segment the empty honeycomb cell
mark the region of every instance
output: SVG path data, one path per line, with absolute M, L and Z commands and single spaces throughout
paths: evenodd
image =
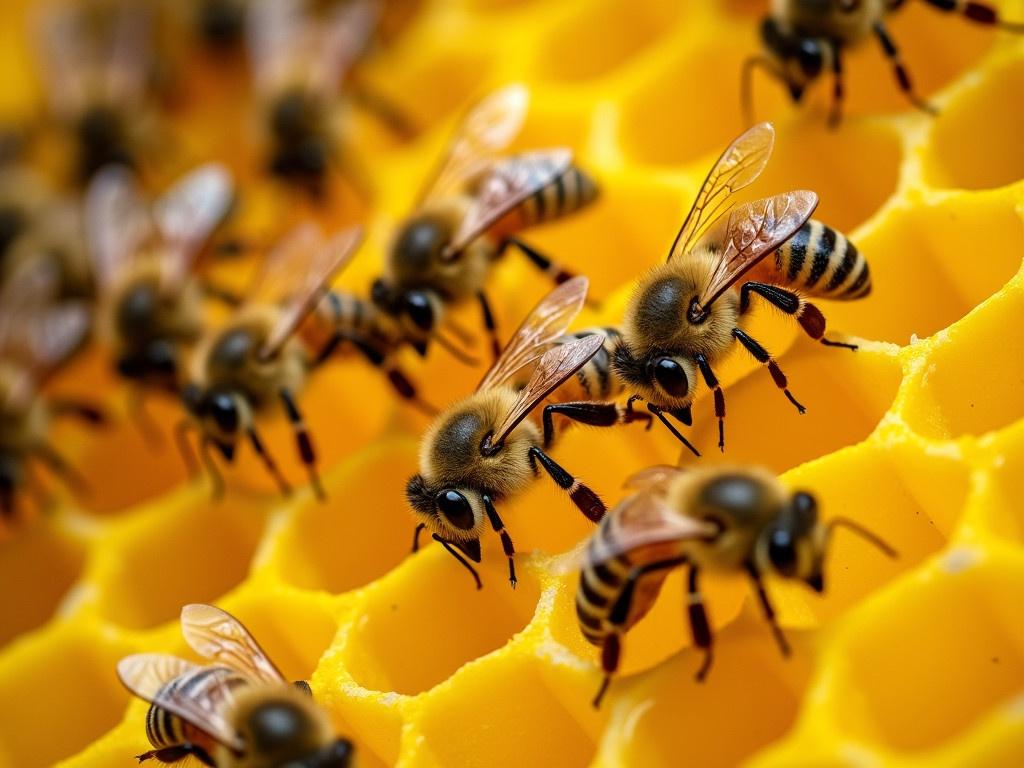
M 80 574 L 84 559 L 83 543 L 67 535 L 54 518 L 29 522 L 15 529 L 11 539 L 0 543 L 0 584 L 4 585 L 3 609 L 0 613 L 0 647 L 20 635 L 43 624 L 52 617 L 56 608 Z
M 1024 108 L 1018 96 L 1024 88 L 1024 65 L 1019 61 L 1010 61 L 982 81 L 973 82 L 956 96 L 935 121 L 925 169 L 929 181 L 938 186 L 972 189 L 982 189 L 1000 187 L 1015 182 L 1024 176 L 1024 150 L 1019 139 L 1024 127 Z M 997 109 L 999 118 L 991 119 Z
M 20 768 L 51 765 L 85 747 L 115 725 L 120 720 L 128 698 L 112 671 L 117 660 L 129 650 L 110 638 L 81 626 L 65 624 L 43 633 L 32 646 L 23 646 L 6 656 L 0 664 L 0 762 Z
M 1024 227 L 1013 205 L 970 195 L 957 195 L 933 204 L 922 203 L 908 210 L 892 213 L 856 243 L 871 265 L 873 291 L 864 301 L 830 303 L 826 309 L 830 324 L 863 337 L 905 344 L 914 336 L 922 339 L 950 325 L 997 291 L 1018 271 L 1024 252 Z M 928 302 L 914 302 L 908 294 L 910 285 L 914 294 L 928 297 Z
M 366 590 L 359 621 L 351 628 L 346 647 L 346 663 L 354 680 L 365 689 L 412 694 L 420 693 L 447 679 L 465 664 L 504 646 L 532 618 L 540 589 L 533 578 L 524 571 L 515 590 L 508 583 L 507 567 L 499 549 L 485 549 L 483 566 L 477 566 L 485 588 L 476 590 L 470 575 L 440 545 L 430 542 L 400 570 Z
M 200 488 L 180 493 L 177 499 L 152 512 L 159 520 L 133 520 L 109 540 L 96 571 L 100 594 L 100 610 L 106 618 L 126 628 L 143 629 L 176 619 L 183 604 L 195 602 L 213 602 L 245 579 L 264 524 L 264 513 L 250 501 L 242 504 L 236 496 L 220 502 L 209 501 Z
M 807 411 L 802 415 L 788 401 L 766 370 L 759 366 L 726 390 L 725 452 L 717 450 L 718 428 L 710 398 L 699 398 L 694 407 L 694 426 L 690 439 L 703 454 L 702 463 L 758 463 L 780 473 L 802 463 L 863 440 L 873 431 L 892 404 L 901 379 L 899 362 L 882 348 L 863 346 L 856 352 L 822 346 L 800 337 L 795 346 L 779 358 L 778 363 L 788 378 L 789 389 Z
M 425 768 L 435 766 L 455 766 L 499 768 L 531 765 L 586 766 L 595 750 L 593 741 L 576 718 L 553 693 L 536 667 L 538 662 L 526 654 L 506 655 L 490 659 L 460 678 L 458 688 L 448 687 L 434 691 L 424 703 L 415 727 L 422 746 L 411 755 L 408 765 Z
M 1019 395 L 1024 381 L 1024 342 L 1019 335 L 1011 332 L 1019 312 L 1019 287 L 1015 286 L 1002 295 L 991 300 L 959 322 L 938 340 L 934 349 L 915 377 L 918 386 L 914 397 L 904 404 L 904 415 L 910 427 L 924 436 L 935 439 L 953 439 L 965 435 L 980 435 L 1020 418 L 1024 411 L 1024 402 Z
M 978 550 L 953 550 L 936 561 L 928 573 L 907 583 L 870 606 L 877 619 L 878 611 L 885 611 L 885 624 L 862 620 L 844 637 L 845 662 L 840 686 L 855 680 L 861 695 L 853 705 L 864 711 L 846 721 L 864 737 L 878 739 L 895 750 L 913 752 L 933 749 L 955 739 L 996 708 L 1020 695 L 1020 681 L 1024 672 L 1024 625 L 1019 618 L 1019 606 L 1024 595 L 1021 585 L 1022 565 L 1019 559 L 987 557 Z M 943 689 L 957 694 L 936 697 L 933 682 L 942 679 Z M 929 653 L 920 652 L 920 637 L 928 637 Z
M 649 49 L 658 39 L 671 33 L 674 24 L 678 23 L 686 10 L 684 5 L 663 0 L 644 0 L 640 2 L 628 2 L 624 0 L 599 0 L 578 8 L 579 13 L 571 15 L 553 29 L 536 49 L 536 55 L 542 64 L 542 75 L 555 81 L 570 82 L 592 79 L 625 66 L 636 54 Z
M 326 488 L 329 498 L 324 504 L 311 500 L 295 510 L 284 525 L 277 542 L 276 566 L 285 580 L 303 589 L 320 589 L 340 593 L 366 585 L 395 567 L 409 554 L 414 521 L 404 497 L 404 479 L 417 472 L 416 445 L 412 440 L 392 440 L 362 452 L 338 474 L 328 478 Z

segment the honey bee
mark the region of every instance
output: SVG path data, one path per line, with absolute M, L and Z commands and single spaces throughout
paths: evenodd
M 589 642 L 600 647 L 604 679 L 592 704 L 598 707 L 619 665 L 624 635 L 651 610 L 670 571 L 688 565 L 688 614 L 694 645 L 704 651 L 704 660 L 696 675 L 698 681 L 705 679 L 713 661 L 713 636 L 699 585 L 700 573 L 705 570 L 746 573 L 783 655 L 789 656 L 790 648 L 776 621 L 775 611 L 763 583 L 764 574 L 802 582 L 818 593 L 825 591 L 824 567 L 832 534 L 837 527 L 846 527 L 895 559 L 897 553 L 881 539 L 851 519 L 839 517 L 819 521 L 817 500 L 805 491 L 788 492 L 772 474 L 760 469 L 719 467 L 685 471 L 672 467 L 656 467 L 639 472 L 627 483 L 640 490 L 609 511 L 585 545 L 575 608 L 581 632 Z
M 284 495 L 291 490 L 265 446 L 255 424 L 255 417 L 276 402 L 281 404 L 295 432 L 297 447 L 317 498 L 325 498 L 316 470 L 316 458 L 312 439 L 296 401 L 312 363 L 307 347 L 293 334 L 321 298 L 325 284 L 352 259 L 363 234 L 359 227 L 342 231 L 325 242 L 317 226 L 310 224 L 299 227 L 267 256 L 256 282 L 231 320 L 221 328 L 204 336 L 192 356 L 189 379 L 181 394 L 191 419 L 184 421 L 179 429 L 198 428 L 200 453 L 213 483 L 215 497 L 223 492 L 222 482 L 208 450 L 212 445 L 228 463 L 233 461 L 238 440 L 247 438 Z
M 902 60 L 899 49 L 886 28 L 885 17 L 902 6 L 905 0 L 773 0 L 771 11 L 761 24 L 760 33 L 763 55 L 750 58 L 744 63 L 742 87 L 744 109 L 751 123 L 751 79 L 754 68 L 760 67 L 787 87 L 794 102 L 799 103 L 807 87 L 830 70 L 833 75 L 833 88 L 829 123 L 834 126 L 840 122 L 844 95 L 842 55 L 844 49 L 857 44 L 872 35 L 877 39 L 890 63 L 899 88 L 914 106 L 932 114 L 936 110 L 915 92 L 909 73 Z M 996 10 L 986 3 L 969 0 L 924 0 L 931 6 L 944 12 L 955 12 L 974 22 L 1017 32 L 1024 32 L 1024 24 L 1009 23 L 1000 19 Z
M 50 111 L 57 124 L 74 139 L 76 178 L 84 185 L 100 169 L 109 164 L 138 165 L 142 149 L 154 141 L 156 126 L 147 91 L 151 75 L 150 18 L 144 3 L 113 2 L 105 4 L 70 4 L 48 10 L 41 20 L 41 53 Z
M 496 504 L 524 490 L 544 469 L 588 519 L 597 522 L 606 509 L 597 494 L 554 461 L 542 445 L 540 427 L 531 417 L 537 406 L 595 355 L 602 346 L 603 337 L 597 333 L 580 338 L 563 336 L 565 329 L 583 307 L 588 285 L 586 278 L 575 277 L 555 288 L 532 310 L 473 394 L 449 407 L 435 419 L 421 442 L 420 472 L 408 480 L 406 497 L 418 521 L 414 537 L 414 552 L 418 547 L 419 534 L 425 529 L 473 575 L 478 589 L 482 586 L 478 575 L 464 555 L 474 562 L 481 562 L 480 538 L 488 524 L 500 536 L 509 567 L 510 583 L 516 585 L 513 542 L 497 511 Z M 524 369 L 536 364 L 525 386 L 520 386 Z
M 794 290 L 832 300 L 853 300 L 867 295 L 871 287 L 867 262 L 848 239 L 831 228 L 809 218 L 818 202 L 815 192 L 798 190 L 734 207 L 729 197 L 754 181 L 765 168 L 774 144 L 774 128 L 766 122 L 749 129 L 729 146 L 709 174 L 671 248 L 667 263 L 652 269 L 639 280 L 611 353 L 612 392 L 634 392 L 625 410 L 612 402 L 579 401 L 547 405 L 544 415 L 545 435 L 551 435 L 554 413 L 591 426 L 609 426 L 634 419 L 633 402 L 646 399 L 646 406 L 693 454 L 701 455 L 666 417 L 691 425 L 691 406 L 700 376 L 712 393 L 719 426 L 719 447 L 724 450 L 725 398 L 713 367 L 738 343 L 767 368 L 777 386 L 801 414 L 806 411 L 789 390 L 786 376 L 769 352 L 743 328 L 756 296 L 796 319 L 806 334 L 826 345 L 856 349 L 855 345 L 824 339 L 826 322 L 821 310 Z
M 491 268 L 508 246 L 514 245 L 556 282 L 564 282 L 572 275 L 516 236 L 523 229 L 568 215 L 590 204 L 598 194 L 596 184 L 572 163 L 572 154 L 567 148 L 530 152 L 504 157 L 498 155 L 517 135 L 525 118 L 530 94 L 522 85 L 511 85 L 492 94 L 469 112 L 436 176 L 424 192 L 415 211 L 399 227 L 388 254 L 386 273 L 373 284 L 372 300 L 381 311 L 395 318 L 408 343 L 424 356 L 430 341 L 436 341 L 457 354 L 457 345 L 440 332 L 446 308 L 471 300 L 478 300 L 495 357 L 501 349 L 485 287 Z
M 86 488 L 85 480 L 65 460 L 49 439 L 49 425 L 56 416 L 74 416 L 92 424 L 102 424 L 106 418 L 100 409 L 86 402 L 64 398 L 46 398 L 39 393 L 39 386 L 85 339 L 89 326 L 89 312 L 86 302 L 54 302 L 60 281 L 53 264 L 45 261 L 24 263 L 0 289 L 0 517 L 11 521 L 17 514 L 17 491 L 24 486 L 37 494 L 40 489 L 31 470 L 31 462 L 39 461 L 77 492 Z M 46 499 L 36 496 L 37 505 L 44 508 Z
M 137 756 L 139 763 L 153 758 L 161 763 L 179 763 L 191 757 L 212 768 L 272 768 L 279 765 L 300 768 L 346 768 L 352 764 L 355 749 L 349 740 L 335 736 L 326 713 L 315 702 L 306 681 L 289 683 L 245 627 L 227 612 L 208 604 L 185 605 L 181 613 L 181 631 L 191 649 L 212 663 L 201 666 L 170 655 L 148 653 L 129 656 L 120 661 L 116 670 L 123 685 L 132 693 L 151 704 L 146 717 L 147 736 L 154 749 Z
M 225 168 L 217 164 L 206 164 L 187 174 L 149 206 L 142 196 L 133 172 L 122 166 L 111 166 L 99 172 L 87 191 L 85 216 L 90 255 L 99 295 L 99 331 L 112 350 L 118 373 L 140 387 L 178 394 L 182 348 L 197 341 L 203 324 L 202 285 L 192 274 L 192 264 L 211 232 L 226 214 L 233 196 L 232 180 Z

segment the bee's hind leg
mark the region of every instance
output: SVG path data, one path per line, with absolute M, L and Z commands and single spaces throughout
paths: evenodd
M 699 586 L 699 568 L 691 564 L 688 577 L 687 608 L 690 627 L 694 645 L 704 651 L 705 656 L 701 666 L 696 674 L 697 682 L 703 682 L 713 663 L 713 637 L 704 602 Z
M 746 568 L 766 619 L 770 626 L 777 643 L 783 656 L 788 657 L 791 653 L 791 648 L 784 634 L 778 624 L 774 608 L 766 591 L 760 573 L 752 563 L 746 563 Z
M 998 27 L 1015 32 L 1024 32 L 1024 23 L 1017 23 L 1007 22 L 1000 19 L 997 10 L 987 3 L 970 0 L 959 2 L 955 0 L 925 0 L 926 3 L 941 11 L 952 12 L 958 12 L 968 19 L 976 23 Z
M 283 405 L 294 432 L 297 446 L 301 459 L 306 468 L 310 483 L 317 498 L 322 501 L 326 498 L 316 467 L 316 454 L 311 437 L 302 415 L 291 392 L 287 388 L 282 388 L 279 393 Z
M 541 465 L 558 486 L 568 493 L 572 501 L 585 516 L 594 523 L 600 521 L 607 510 L 606 506 L 597 494 L 581 481 L 570 474 L 542 450 L 534 445 L 529 450 L 529 456 L 535 471 L 537 461 Z
M 553 414 L 560 414 L 573 421 L 595 427 L 607 427 L 639 421 L 645 421 L 649 427 L 653 420 L 650 414 L 637 411 L 632 409 L 632 400 L 623 408 L 612 402 L 604 402 L 582 401 L 550 404 L 545 407 L 542 414 L 544 446 L 548 447 L 553 442 L 555 435 L 553 420 Z
M 777 387 L 782 390 L 786 397 L 797 409 L 800 414 L 804 414 L 806 409 L 792 394 L 788 388 L 788 381 L 784 373 L 768 351 L 755 339 L 739 328 L 733 329 L 733 335 L 759 363 L 766 365 Z
M 880 20 L 874 23 L 874 32 L 880 43 L 886 56 L 889 60 L 901 91 L 914 106 L 923 111 L 933 115 L 937 114 L 937 109 L 918 95 L 914 88 L 909 74 L 902 61 L 899 50 L 883 22 Z
M 483 499 L 487 515 L 493 529 L 499 536 L 501 540 L 504 552 L 508 561 L 510 585 L 514 588 L 517 584 L 517 579 L 515 569 L 514 559 L 515 551 L 513 542 L 510 535 L 506 529 L 503 522 L 497 512 L 489 495 L 484 494 Z
M 210 756 L 202 749 L 189 744 L 183 744 L 149 751 L 136 756 L 137 761 L 141 763 L 153 759 L 166 764 L 176 763 L 184 760 L 190 756 L 194 757 L 204 765 L 215 768 L 215 764 Z

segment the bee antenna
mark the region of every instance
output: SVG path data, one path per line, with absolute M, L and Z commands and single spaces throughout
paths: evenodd
M 825 523 L 825 537 L 826 547 L 834 528 L 839 527 L 844 527 L 858 535 L 862 538 L 875 546 L 886 555 L 893 559 L 898 558 L 898 552 L 884 540 L 876 534 L 852 519 L 844 517 L 834 517 Z

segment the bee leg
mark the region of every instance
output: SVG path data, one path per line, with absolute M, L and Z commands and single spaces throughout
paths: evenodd
M 149 751 L 136 756 L 137 761 L 141 763 L 153 759 L 166 764 L 177 763 L 191 756 L 194 757 L 206 766 L 216 766 L 205 750 L 190 744 L 182 744 Z
M 610 685 L 612 678 L 619 666 L 621 651 L 621 638 L 619 632 L 613 632 L 606 636 L 602 644 L 601 653 L 601 661 L 604 674 L 601 684 L 592 702 L 593 709 L 599 709 L 602 701 Z
M 841 48 L 838 44 L 831 45 L 833 81 L 833 89 L 832 100 L 828 120 L 828 125 L 833 128 L 839 127 L 842 117 L 842 105 L 844 98 L 844 89 Z
M 579 401 L 573 402 L 549 404 L 543 409 L 542 416 L 544 446 L 549 448 L 555 437 L 553 422 L 553 414 L 561 414 L 570 420 L 591 426 L 607 427 L 639 421 L 644 421 L 649 425 L 653 420 L 651 415 L 633 410 L 631 402 L 623 409 L 614 403 Z
M 310 483 L 317 498 L 322 502 L 326 498 L 316 467 L 316 455 L 312 440 L 301 413 L 291 393 L 285 388 L 281 388 L 279 394 L 294 432 L 300 457 L 306 468 Z
M 647 403 L 647 409 L 662 422 L 665 427 L 688 449 L 696 456 L 700 457 L 700 453 L 665 416 L 665 410 L 651 403 Z
M 217 301 L 229 308 L 234 308 L 240 306 L 243 300 L 241 296 L 219 284 L 214 283 L 209 278 L 204 278 L 199 284 L 200 289 L 204 297 Z
M 791 653 L 791 649 L 785 636 L 777 622 L 775 611 L 766 591 L 760 574 L 755 565 L 748 562 L 745 566 L 749 575 L 766 619 L 770 626 L 773 634 L 783 656 L 788 657 Z
M 513 542 L 495 508 L 489 495 L 484 494 L 483 499 L 486 512 L 493 529 L 501 538 L 504 553 L 507 557 L 509 569 L 509 579 L 512 587 L 515 588 L 517 583 L 514 560 L 515 552 Z
M 89 490 L 88 484 L 82 475 L 77 472 L 53 447 L 45 443 L 41 443 L 33 447 L 33 452 L 57 475 L 63 479 L 71 490 L 78 494 L 87 494 Z
M 538 447 L 532 445 L 528 454 L 535 469 L 538 461 L 559 487 L 568 492 L 571 500 L 586 517 L 593 522 L 597 522 L 602 519 L 607 509 L 605 504 L 596 493 L 578 479 L 571 475 Z
M 741 314 L 745 314 L 750 309 L 750 293 L 759 295 L 782 312 L 794 316 L 808 336 L 824 345 L 842 347 L 855 351 L 858 347 L 852 344 L 831 341 L 824 338 L 826 320 L 822 312 L 813 304 L 794 292 L 774 285 L 750 281 L 741 286 Z
M 416 136 L 417 130 L 414 124 L 405 111 L 373 89 L 361 82 L 356 82 L 351 85 L 350 92 L 352 101 L 374 115 L 379 120 L 398 137 L 404 140 L 410 140 Z
M 421 533 L 426 527 L 425 523 L 421 523 L 416 526 L 414 533 L 412 551 L 414 553 L 418 551 L 420 547 L 419 538 Z
M 788 381 L 784 373 L 770 354 L 761 344 L 738 327 L 732 331 L 734 336 L 758 362 L 766 365 L 775 383 L 783 392 L 789 400 L 797 409 L 800 414 L 805 414 L 806 408 L 797 401 L 788 388 Z
M 724 420 L 726 413 L 724 394 L 719 381 L 710 366 L 706 358 L 702 353 L 695 354 L 695 360 L 708 388 L 713 391 L 715 415 L 718 420 L 719 434 L 718 446 L 724 453 Z
M 273 458 L 267 450 L 255 427 L 250 427 L 248 431 L 250 442 L 254 450 L 263 462 L 267 470 L 272 476 L 280 491 L 285 496 L 290 496 L 292 489 L 280 472 Z
M 516 237 L 507 237 L 504 245 L 513 245 L 528 258 L 531 263 L 558 285 L 572 278 L 575 274 L 569 271 L 536 249 Z M 600 303 L 588 297 L 585 303 L 591 307 L 599 307 Z
M 174 429 L 175 441 L 189 477 L 193 478 L 199 473 L 200 469 L 196 456 L 191 444 L 188 440 L 188 432 L 195 427 L 194 423 L 187 417 L 179 420 Z
M 996 26 L 1015 32 L 1024 32 L 1024 24 L 1006 22 L 999 19 L 998 12 L 988 4 L 971 0 L 964 2 L 957 0 L 925 0 L 925 2 L 942 11 L 951 12 L 955 11 L 960 13 L 968 19 L 977 23 Z
M 51 401 L 50 409 L 55 416 L 71 416 L 79 419 L 89 424 L 99 426 L 109 424 L 108 414 L 99 406 L 95 404 L 73 399 L 62 398 Z
M 440 537 L 437 533 L 433 533 L 432 538 L 439 543 L 457 560 L 470 572 L 474 579 L 478 590 L 482 589 L 482 583 L 478 574 L 475 569 L 450 542 Z
M 502 347 L 497 333 L 495 320 L 493 314 L 489 301 L 485 293 L 481 290 L 477 294 L 485 327 L 490 338 L 493 357 L 495 361 L 500 357 Z
M 688 617 L 694 644 L 705 652 L 704 660 L 695 677 L 698 682 L 703 682 L 712 665 L 713 659 L 713 637 L 702 595 L 699 588 L 699 568 L 691 565 L 688 576 Z
M 205 436 L 200 441 L 200 455 L 203 463 L 211 482 L 211 495 L 214 500 L 220 500 L 224 494 L 224 484 L 223 479 L 210 452 L 210 446 L 213 445 L 213 440 Z
M 745 125 L 753 125 L 755 121 L 753 98 L 753 74 L 755 69 L 760 68 L 772 77 L 782 83 L 786 83 L 786 78 L 776 65 L 769 59 L 763 56 L 751 56 L 744 61 L 741 73 L 741 107 Z
M 127 395 L 127 403 L 128 415 L 138 430 L 144 441 L 149 447 L 155 450 L 163 447 L 163 435 L 145 405 L 145 398 L 147 391 L 143 386 L 130 386 Z
M 890 61 L 899 86 L 909 101 L 917 108 L 932 115 L 937 114 L 937 109 L 917 95 L 913 87 L 909 74 L 901 60 L 899 50 L 895 43 L 890 36 L 883 21 L 879 20 L 874 23 L 873 30 L 881 45 L 886 56 Z

